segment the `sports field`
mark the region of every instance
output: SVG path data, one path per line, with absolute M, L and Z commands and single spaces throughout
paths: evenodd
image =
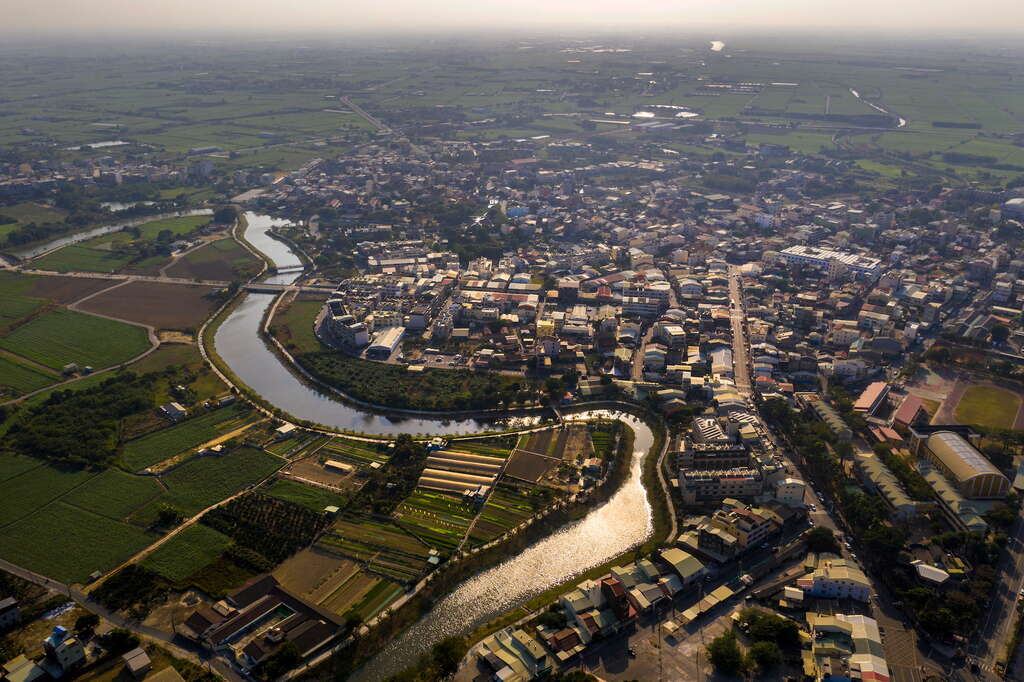
M 986 427 L 1008 429 L 1013 427 L 1021 402 L 1020 396 L 1012 391 L 992 385 L 976 385 L 967 388 L 956 407 L 954 413 L 956 420 L 964 424 L 974 424 Z

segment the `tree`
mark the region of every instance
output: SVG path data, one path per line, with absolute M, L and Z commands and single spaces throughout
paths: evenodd
M 100 623 L 100 617 L 92 613 L 87 613 L 77 618 L 73 627 L 75 632 L 79 632 L 80 633 L 93 631 Z
M 264 661 L 261 665 L 263 676 L 267 679 L 273 680 L 286 673 L 297 665 L 301 660 L 301 655 L 296 645 L 292 642 L 286 642 L 284 645 Z
M 735 634 L 730 630 L 715 638 L 707 648 L 708 657 L 713 666 L 720 671 L 727 674 L 736 674 L 743 670 L 745 666 L 744 658 L 737 642 Z
M 819 553 L 828 552 L 838 554 L 840 550 L 839 545 L 832 530 L 828 527 L 818 526 L 807 532 L 805 536 L 808 551 Z
M 115 656 L 131 650 L 138 646 L 140 642 L 139 638 L 129 630 L 122 628 L 117 628 L 105 634 L 100 639 L 100 644 Z
M 773 668 L 780 664 L 782 660 L 782 652 L 778 645 L 773 642 L 767 641 L 757 641 L 751 648 L 749 653 L 751 661 L 762 670 L 768 670 Z
M 232 224 L 237 218 L 237 209 L 233 206 L 227 205 L 219 207 L 214 211 L 213 218 L 213 222 L 220 224 Z
M 1010 334 L 1010 330 L 1005 324 L 996 324 L 991 328 L 990 333 L 991 341 L 995 344 L 1001 344 L 1006 342 Z
M 468 651 L 468 644 L 463 637 L 456 636 L 444 639 L 433 646 L 431 652 L 433 661 L 442 677 L 450 676 L 456 672 L 462 659 Z

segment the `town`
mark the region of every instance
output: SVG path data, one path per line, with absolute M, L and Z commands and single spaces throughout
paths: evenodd
M 898 77 L 945 94 L 959 77 L 941 49 L 892 56 L 869 64 L 841 50 L 842 65 L 887 87 L 884 98 L 782 48 L 666 39 L 625 48 L 549 38 L 443 54 L 404 45 L 385 64 L 372 48 L 354 49 L 344 74 L 332 46 L 300 56 L 270 47 L 265 76 L 241 86 L 232 50 L 175 54 L 176 70 L 146 52 L 114 104 L 81 101 L 84 118 L 38 116 L 12 73 L 11 125 L 0 133 L 0 491 L 0 681 L 429 680 L 1019 680 L 1024 619 L 1024 169 L 1022 113 L 1006 104 L 998 115 L 900 98 Z M 1020 63 L 997 53 L 978 72 L 992 88 L 1019 89 Z M 165 93 L 173 108 L 151 107 L 152 90 Z M 97 55 L 101 70 L 123 68 Z

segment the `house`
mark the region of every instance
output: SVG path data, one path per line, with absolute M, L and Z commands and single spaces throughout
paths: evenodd
M 6 630 L 18 624 L 20 617 L 20 612 L 17 601 L 14 597 L 7 597 L 0 600 L 0 631 Z
M 134 678 L 139 679 L 145 677 L 152 667 L 152 663 L 147 653 L 140 647 L 136 647 L 122 656 L 125 666 L 128 671 Z
M 212 650 L 232 657 L 246 671 L 258 665 L 287 643 L 294 645 L 300 656 L 305 657 L 331 639 L 340 631 L 343 621 L 338 615 L 305 601 L 281 586 L 273 576 L 267 575 L 254 579 L 217 604 L 215 609 L 201 608 L 191 614 L 178 629 L 179 634 L 198 642 Z
M 171 402 L 165 404 L 160 407 L 160 411 L 163 416 L 168 419 L 175 422 L 182 420 L 187 416 L 187 411 L 182 405 L 176 402 Z
M 818 566 L 811 575 L 800 578 L 797 582 L 798 586 L 802 588 L 806 594 L 816 597 L 838 599 L 852 599 L 867 603 L 869 600 L 871 589 L 870 583 L 861 569 L 854 562 L 836 557 L 821 560 Z
M 670 548 L 661 551 L 660 555 L 662 560 L 666 561 L 675 571 L 685 585 L 695 581 L 705 574 L 705 567 L 696 557 L 678 548 Z

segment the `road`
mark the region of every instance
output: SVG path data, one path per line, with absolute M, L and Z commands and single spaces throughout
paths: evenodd
M 730 266 L 729 272 L 730 317 L 732 330 L 734 373 L 734 379 L 738 392 L 745 397 L 749 398 L 752 394 L 752 387 L 750 379 L 750 363 L 745 324 L 745 307 L 743 301 L 739 266 Z
M 1024 511 L 1022 511 L 1009 534 L 1010 538 L 1007 544 L 1007 551 L 1000 566 L 1001 578 L 992 598 L 990 606 L 969 651 L 985 675 L 989 675 L 991 679 L 995 679 L 994 674 L 995 662 L 1002 654 L 1009 638 L 1016 613 L 1017 595 L 1024 586 Z M 1016 679 L 1024 679 L 1024 658 L 1019 651 L 1012 671 Z
M 73 271 L 63 272 L 43 270 L 25 267 L 16 269 L 20 272 L 32 275 L 69 277 L 87 279 L 102 279 L 116 281 L 142 281 L 182 285 L 222 287 L 228 286 L 230 282 L 215 280 L 202 280 L 150 275 L 103 273 L 95 272 Z

